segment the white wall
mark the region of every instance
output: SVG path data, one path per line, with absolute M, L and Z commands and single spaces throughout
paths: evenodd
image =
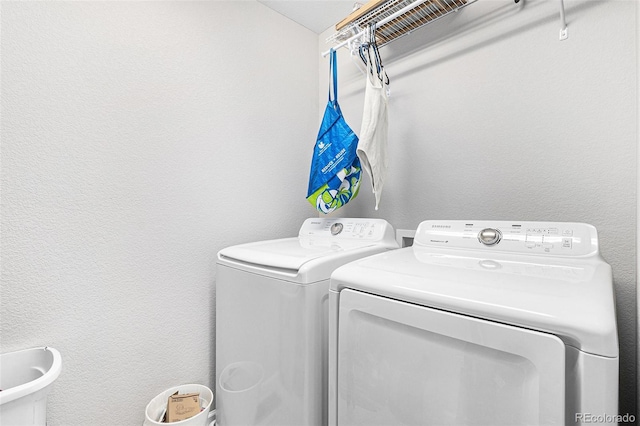
M 2 281 L 0 314 L 2 353 L 47 344 L 63 354 L 63 370 L 49 399 L 49 425 L 141 425 L 146 403 L 162 390 L 177 384 L 195 382 L 214 386 L 214 294 L 215 252 L 233 243 L 295 235 L 303 219 L 316 213 L 305 200 L 310 157 L 317 128 L 318 60 L 316 35 L 256 2 L 1 2 L 2 45 L 2 205 Z
M 636 413 L 636 243 L 637 61 L 636 14 L 637 2 L 624 0 L 606 1 L 566 0 L 569 39 L 559 42 L 559 2 L 555 0 L 527 0 L 519 6 L 508 0 L 482 0 L 453 15 L 380 49 L 391 81 L 390 116 L 390 169 L 379 212 L 374 211 L 368 178 L 359 196 L 339 214 L 384 217 L 398 228 L 414 229 L 424 219 L 477 219 L 574 221 L 592 223 L 599 231 L 602 255 L 613 267 L 617 301 L 620 344 L 620 413 Z M 364 81 L 344 49 L 339 50 L 340 79 L 339 101 L 347 120 L 358 134 L 361 121 Z M 320 61 L 320 107 L 325 107 L 328 60 Z M 331 31 L 320 36 L 319 51 L 328 50 L 324 41 Z

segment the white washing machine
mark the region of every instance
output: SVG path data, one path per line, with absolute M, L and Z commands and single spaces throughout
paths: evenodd
M 600 257 L 596 229 L 590 225 L 577 223 L 461 221 L 427 221 L 420 223 L 413 246 L 360 260 L 337 269 L 332 275 L 330 289 L 329 376 L 329 425 L 493 425 L 527 425 L 616 424 L 618 391 L 618 344 L 611 267 Z
M 216 289 L 216 396 L 217 424 L 221 426 L 277 425 L 316 426 L 327 424 L 327 335 L 329 278 L 334 269 L 348 262 L 398 247 L 391 225 L 382 219 L 307 219 L 301 227 L 298 237 L 244 244 L 223 249 L 218 253 Z

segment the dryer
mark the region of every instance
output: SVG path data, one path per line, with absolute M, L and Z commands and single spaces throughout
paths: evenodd
M 217 424 L 221 426 L 286 425 L 327 425 L 327 333 L 329 276 L 336 268 L 348 262 L 398 247 L 392 226 L 382 219 L 306 219 L 300 228 L 298 237 L 250 243 L 226 248 L 218 252 L 216 287 L 216 396 Z
M 329 364 L 329 425 L 354 425 L 560 425 L 616 422 L 618 391 L 618 344 L 611 268 L 600 256 L 596 228 L 578 223 L 484 221 L 424 221 L 418 227 L 413 246 L 359 260 L 337 269 L 332 275 L 330 287 Z

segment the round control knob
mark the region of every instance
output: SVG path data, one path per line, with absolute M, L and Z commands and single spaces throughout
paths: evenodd
M 478 235 L 478 239 L 482 244 L 490 246 L 499 243 L 502 237 L 501 232 L 497 229 L 490 228 L 486 228 L 481 230 Z
M 338 222 L 337 222 L 333 224 L 330 229 L 332 235 L 337 235 L 341 233 L 343 229 L 343 224 Z

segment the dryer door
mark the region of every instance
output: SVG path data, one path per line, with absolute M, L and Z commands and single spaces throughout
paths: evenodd
M 338 351 L 338 425 L 510 425 L 564 425 L 565 387 L 565 346 L 556 336 L 402 302 L 352 290 L 346 289 L 340 292 Z

